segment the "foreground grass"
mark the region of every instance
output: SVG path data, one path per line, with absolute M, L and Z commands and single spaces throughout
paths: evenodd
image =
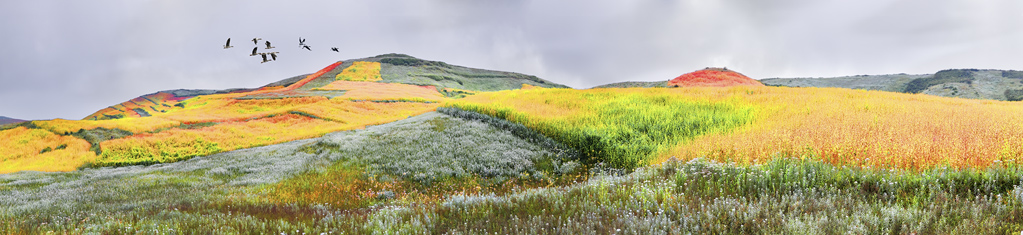
M 432 113 L 362 130 L 333 133 L 324 137 L 216 154 L 175 163 L 111 168 L 93 168 L 67 173 L 22 172 L 0 175 L 0 233 L 40 233 L 48 231 L 82 233 L 162 232 L 187 231 L 207 233 L 272 232 L 276 233 L 315 230 L 367 231 L 363 222 L 379 208 L 427 203 L 434 204 L 452 194 L 504 194 L 529 188 L 571 183 L 578 178 L 561 177 L 570 172 L 587 172 L 574 161 L 575 157 L 547 144 L 535 144 L 541 139 L 525 139 L 519 136 L 525 128 L 517 125 L 517 132 L 505 130 L 477 119 Z
M 642 168 L 624 176 L 596 173 L 589 181 L 567 186 L 524 190 L 501 195 L 488 193 L 470 194 L 452 193 L 435 202 L 384 203 L 355 209 L 341 209 L 330 205 L 270 204 L 233 198 L 231 190 L 205 189 L 184 183 L 188 176 L 149 181 L 137 178 L 118 184 L 104 183 L 79 191 L 79 196 L 100 201 L 62 210 L 44 209 L 27 211 L 6 203 L 0 214 L 1 229 L 7 233 L 39 233 L 44 231 L 118 233 L 131 232 L 240 233 L 432 233 L 463 234 L 497 233 L 540 234 L 678 234 L 682 233 L 819 234 L 849 233 L 876 234 L 1014 233 L 1023 229 L 1023 192 L 1020 169 L 994 168 L 982 171 L 944 169 L 920 172 L 835 167 L 821 162 L 790 159 L 777 159 L 762 165 L 744 166 L 716 163 L 698 159 L 687 162 L 669 161 L 659 166 Z M 7 181 L 3 188 L 4 202 L 35 186 L 28 184 L 13 186 Z M 82 176 L 65 173 L 61 177 L 75 178 Z M 28 203 L 44 204 L 47 198 Z

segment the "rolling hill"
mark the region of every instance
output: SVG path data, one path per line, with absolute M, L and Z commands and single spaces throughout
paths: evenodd
M 523 84 L 541 87 L 552 87 L 567 88 L 567 86 L 555 83 L 529 75 L 514 73 L 464 67 L 437 61 L 424 60 L 402 54 L 385 54 L 372 57 L 339 61 L 340 65 L 318 76 L 299 87 L 287 91 L 265 92 L 244 96 L 239 99 L 283 98 L 323 96 L 329 98 L 341 95 L 343 92 L 318 89 L 334 81 L 337 75 L 357 62 L 379 62 L 378 74 L 381 83 L 397 83 L 424 86 L 432 86 L 446 96 L 462 96 L 479 91 L 494 91 L 521 88 Z M 257 91 L 268 91 L 293 85 L 311 74 L 306 74 L 285 79 L 256 88 L 241 88 L 222 90 L 189 90 L 183 89 L 162 91 L 141 96 L 100 110 L 82 119 L 85 120 L 95 120 L 116 119 L 126 117 L 146 117 L 155 112 L 165 112 L 176 107 L 182 100 L 203 95 L 242 93 Z
M 164 163 L 238 149 L 256 147 L 321 136 L 327 133 L 386 123 L 434 110 L 445 99 L 455 99 L 478 92 L 535 87 L 566 87 L 532 76 L 514 73 L 469 68 L 440 62 L 423 60 L 400 54 L 389 54 L 335 62 L 314 73 L 285 79 L 258 88 L 219 90 L 167 90 L 146 95 L 100 110 L 80 121 L 56 119 L 25 122 L 0 128 L 10 141 L 20 138 L 33 144 L 19 147 L 19 151 L 9 151 L 0 157 L 6 163 L 0 166 L 0 172 L 10 172 L 22 170 L 67 171 L 83 166 L 116 166 Z M 58 159 L 61 164 L 50 164 Z

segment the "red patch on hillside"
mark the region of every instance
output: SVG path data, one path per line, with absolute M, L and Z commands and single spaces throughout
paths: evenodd
M 718 87 L 741 86 L 765 86 L 760 82 L 737 72 L 725 69 L 713 68 L 710 68 L 685 74 L 684 74 L 667 82 L 669 87 L 691 87 L 695 86 L 704 87 Z

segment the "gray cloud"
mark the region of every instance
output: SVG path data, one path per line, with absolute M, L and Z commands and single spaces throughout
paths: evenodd
M 0 1 L 0 107 L 0 115 L 32 119 L 78 119 L 102 108 L 154 91 L 182 88 L 221 89 L 239 87 L 254 87 L 295 75 L 313 72 L 334 61 L 394 52 L 466 66 L 531 74 L 581 89 L 612 82 L 664 80 L 708 66 L 727 66 L 755 78 L 900 73 L 928 73 L 947 68 L 978 68 L 1021 69 L 1023 49 L 1023 2 L 1004 0 L 961 1 L 943 0 L 871 1 L 803 0 L 761 1 L 757 0 L 541 1 L 477 1 L 455 0 L 415 1 L 116 1 Z M 253 36 L 272 41 L 281 53 L 277 62 L 260 64 L 257 58 L 247 56 Z M 306 38 L 315 51 L 306 51 L 297 47 L 298 36 Z M 228 36 L 236 47 L 225 51 L 219 47 Z M 329 47 L 339 47 L 343 53 L 330 52 Z

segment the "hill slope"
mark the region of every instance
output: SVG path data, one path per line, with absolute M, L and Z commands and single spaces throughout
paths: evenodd
M 775 86 L 802 87 L 834 87 L 869 90 L 874 90 L 909 93 L 919 93 L 939 96 L 978 99 L 1009 100 L 1014 101 L 1023 100 L 1023 71 L 1003 70 L 951 69 L 940 71 L 934 74 L 909 75 L 905 74 L 879 75 L 865 75 L 825 78 L 770 78 L 760 80 L 765 84 Z

